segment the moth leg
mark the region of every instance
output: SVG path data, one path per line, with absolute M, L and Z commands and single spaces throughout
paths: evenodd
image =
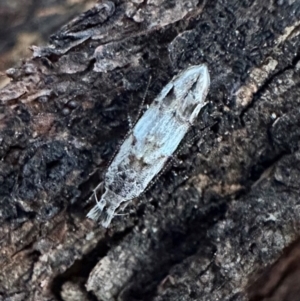
M 103 216 L 101 222 L 102 226 L 106 228 L 110 225 L 111 221 L 114 216 L 115 211 L 117 208 L 117 206 L 113 206 L 112 204 L 109 204 L 107 208 L 105 208 L 103 212 Z
M 129 215 L 129 213 L 115 213 L 114 216 L 125 216 Z
M 99 202 L 97 197 L 97 193 L 100 189 L 102 195 L 103 193 L 104 183 L 103 181 L 99 183 L 93 190 L 93 192 L 90 198 L 91 200 L 93 196 L 94 196 L 97 203 Z
M 120 205 L 122 203 L 126 201 L 123 198 L 112 191 L 106 188 L 104 193 L 102 195 L 100 201 L 96 200 L 97 202 L 95 206 L 91 209 L 87 215 L 87 217 L 88 217 L 96 221 L 98 221 L 99 220 L 102 225 L 106 228 L 110 225 L 111 221 L 114 216 L 116 210 Z M 99 189 L 100 188 L 99 184 L 97 188 Z
M 127 201 L 120 205 L 118 212 L 124 212 L 127 207 L 131 202 L 132 201 Z M 115 213 L 114 216 L 125 216 L 130 214 L 130 212 L 128 213 Z
M 119 208 L 121 203 L 113 203 L 109 201 L 108 202 L 103 211 L 103 217 L 101 222 L 102 226 L 106 228 L 110 225 L 111 221 L 112 220 L 114 216 L 119 215 L 128 215 L 126 214 L 119 214 L 115 213 L 118 208 Z M 125 202 L 128 203 L 130 202 Z
M 100 189 L 101 189 L 101 193 L 103 193 L 104 182 L 103 181 L 99 183 L 93 190 L 94 193 L 98 191 Z
M 129 200 L 128 202 L 124 202 L 124 204 L 120 205 L 120 207 L 119 211 L 124 212 L 126 208 L 129 204 Z

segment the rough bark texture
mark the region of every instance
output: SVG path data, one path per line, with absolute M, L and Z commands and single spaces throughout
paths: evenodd
M 93 6 L 96 2 L 92 0 L 5 0 L 1 0 L 0 5 L 0 88 L 4 87 L 5 84 L 9 82 L 9 78 L 1 77 L 1 72 L 11 67 L 16 64 L 22 59 L 30 57 L 32 53 L 29 48 L 33 44 L 45 45 L 48 41 L 50 35 L 57 30 L 63 25 L 81 12 Z
M 300 1 L 284 0 L 269 1 L 233 0 L 199 1 L 195 0 L 141 0 L 102 2 L 72 21 L 51 37 L 50 47 L 33 47 L 33 56 L 20 67 L 7 72 L 13 81 L 0 92 L 0 269 L 0 300 L 65 300 L 145 301 L 182 300 L 298 300 L 299 292 L 291 291 L 298 273 L 299 242 L 294 243 L 263 279 L 254 283 L 260 271 L 278 259 L 284 250 L 297 236 L 300 226 L 299 186 L 300 182 L 300 65 L 299 61 Z M 199 116 L 199 120 L 177 157 L 182 163 L 168 169 L 129 211 L 130 215 L 115 217 L 108 231 L 84 217 L 94 203 L 87 201 L 93 188 L 102 178 L 106 166 L 128 129 L 127 114 L 135 118 L 150 76 L 151 80 L 147 101 L 151 101 L 172 76 L 190 65 L 207 63 L 212 80 L 207 105 Z M 197 139 L 187 143 L 196 134 Z

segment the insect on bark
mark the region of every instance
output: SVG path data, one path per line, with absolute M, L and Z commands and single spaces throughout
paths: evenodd
M 87 217 L 95 220 L 99 220 L 104 227 L 108 227 L 117 209 L 123 202 L 127 202 L 140 196 L 146 189 L 149 184 L 162 170 L 167 163 L 169 158 L 174 154 L 180 143 L 195 121 L 200 111 L 205 105 L 205 100 L 210 84 L 210 79 L 207 66 L 203 64 L 190 67 L 173 78 L 162 90 L 132 129 L 109 166 L 105 175 L 103 185 L 105 190 L 99 201 L 97 199 L 97 192 L 100 185 L 97 186 L 94 193 L 97 203 L 88 214 Z

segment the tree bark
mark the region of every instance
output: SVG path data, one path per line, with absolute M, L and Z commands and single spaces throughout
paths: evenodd
M 32 46 L 33 56 L 18 68 L 8 69 L 7 74 L 13 81 L 0 92 L 0 268 L 0 300 L 89 300 L 154 301 L 173 300 L 298 300 L 295 286 L 299 242 L 282 251 L 298 237 L 300 212 L 299 208 L 300 162 L 299 142 L 300 134 L 300 70 L 299 55 L 300 1 L 279 0 L 275 1 L 227 0 L 221 1 L 173 0 L 129 1 L 117 0 L 99 2 L 92 9 L 77 17 L 52 36 L 48 47 Z M 128 215 L 115 217 L 109 230 L 84 217 L 95 202 L 89 200 L 92 190 L 103 178 L 106 166 L 129 129 L 127 116 L 136 117 L 151 76 L 146 102 L 150 103 L 172 77 L 189 66 L 206 62 L 212 79 L 206 107 L 202 111 L 194 128 L 186 138 L 176 157 L 181 164 L 167 168 L 140 200 L 126 208 Z M 281 254 L 285 255 L 257 281 L 261 271 L 279 258 Z

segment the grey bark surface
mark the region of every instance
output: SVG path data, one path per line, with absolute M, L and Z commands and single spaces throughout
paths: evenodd
M 300 170 L 299 140 L 300 136 L 300 66 L 299 59 L 300 1 L 280 0 L 276 1 L 224 0 L 208 1 L 182 0 L 120 1 L 99 2 L 93 8 L 72 21 L 51 37 L 49 47 L 32 47 L 33 57 L 24 62 L 20 68 L 10 69 L 7 74 L 13 79 L 0 93 L 0 300 L 64 300 L 147 301 L 184 300 L 290 300 L 278 286 L 289 282 L 277 280 L 287 276 L 275 270 L 276 281 L 249 286 L 263 268 L 276 261 L 284 250 L 298 236 L 300 212 L 299 200 Z M 199 121 L 186 139 L 176 157 L 182 164 L 167 168 L 141 199 L 127 208 L 128 216 L 115 216 L 111 228 L 105 229 L 84 217 L 95 202 L 87 201 L 93 188 L 100 182 L 111 157 L 128 131 L 127 115 L 136 116 L 150 77 L 152 77 L 146 102 L 150 102 L 172 76 L 191 65 L 208 64 L 212 81 L 207 105 L 200 114 Z

